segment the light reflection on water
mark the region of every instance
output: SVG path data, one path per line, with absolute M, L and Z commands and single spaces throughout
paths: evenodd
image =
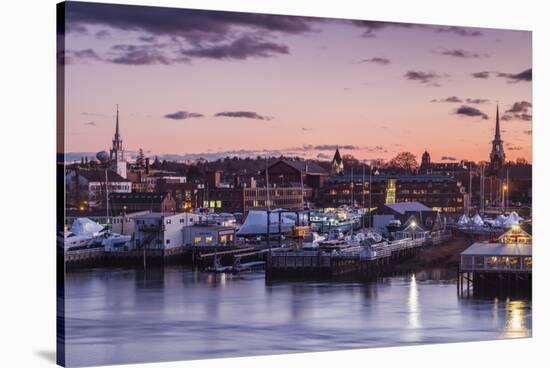
M 371 283 L 314 281 L 266 283 L 262 273 L 235 275 L 213 275 L 181 267 L 148 270 L 98 269 L 69 273 L 66 279 L 66 348 L 68 365 L 90 365 L 207 358 L 367 347 L 393 346 L 408 344 L 468 341 L 531 336 L 531 301 L 518 299 L 458 299 L 456 285 L 447 271 L 433 270 L 386 278 Z

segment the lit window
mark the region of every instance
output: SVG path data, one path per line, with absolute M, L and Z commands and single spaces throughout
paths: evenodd
M 195 245 L 196 244 L 200 243 L 202 238 L 199 236 L 195 236 L 194 241 Z
M 221 208 L 222 204 L 222 201 L 221 200 L 217 200 L 216 202 L 216 206 L 217 208 Z
M 213 237 L 211 236 L 206 236 L 205 239 L 205 241 L 207 244 L 212 243 L 213 239 Z

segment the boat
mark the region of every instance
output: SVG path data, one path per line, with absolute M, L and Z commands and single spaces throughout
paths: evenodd
M 96 247 L 95 239 L 101 236 L 106 229 L 104 227 L 88 218 L 76 218 L 68 231 L 64 232 L 63 235 L 58 237 L 58 244 L 63 244 L 64 251 L 77 250 Z

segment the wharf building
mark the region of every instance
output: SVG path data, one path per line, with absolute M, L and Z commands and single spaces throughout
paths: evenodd
M 397 176 L 382 174 L 378 174 L 366 178 L 343 175 L 331 177 L 323 188 L 321 196 L 318 201 L 320 205 L 327 207 L 337 207 L 342 205 L 368 207 L 370 202 L 371 208 L 377 208 L 387 204 L 406 202 L 420 202 L 435 211 L 451 213 L 462 213 L 464 209 L 464 189 L 461 183 L 451 176 L 443 175 L 401 175 Z
M 207 191 L 207 196 L 204 200 L 204 207 L 208 208 L 216 212 L 246 213 L 251 210 L 262 210 L 279 208 L 292 209 L 302 209 L 305 204 L 304 198 L 312 198 L 312 188 L 304 184 L 303 186 L 293 182 L 285 182 L 283 178 L 282 181 L 273 183 L 269 182 L 269 186 L 258 186 L 255 177 L 249 177 L 246 181 L 242 181 L 240 186 L 229 186 L 219 183 L 209 184 Z M 271 177 L 271 173 L 267 174 Z

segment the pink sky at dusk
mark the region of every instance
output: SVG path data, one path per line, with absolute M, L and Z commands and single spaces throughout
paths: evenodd
M 91 153 L 108 149 L 114 132 L 115 105 L 119 103 L 121 132 L 125 149 L 132 151 L 142 148 L 151 156 L 207 154 L 211 157 L 271 153 L 280 153 L 325 159 L 332 158 L 334 144 L 344 146 L 341 152 L 361 159 L 390 158 L 400 151 L 411 151 L 419 157 L 426 148 L 436 162 L 445 156 L 459 159 L 487 160 L 494 131 L 496 103 L 500 105 L 502 134 L 507 159 L 525 158 L 531 161 L 531 33 L 524 31 L 353 22 L 272 16 L 264 18 L 242 13 L 188 12 L 181 10 L 78 3 L 68 3 L 65 51 L 65 150 L 69 153 Z M 474 78 L 473 73 L 487 72 L 485 78 Z

